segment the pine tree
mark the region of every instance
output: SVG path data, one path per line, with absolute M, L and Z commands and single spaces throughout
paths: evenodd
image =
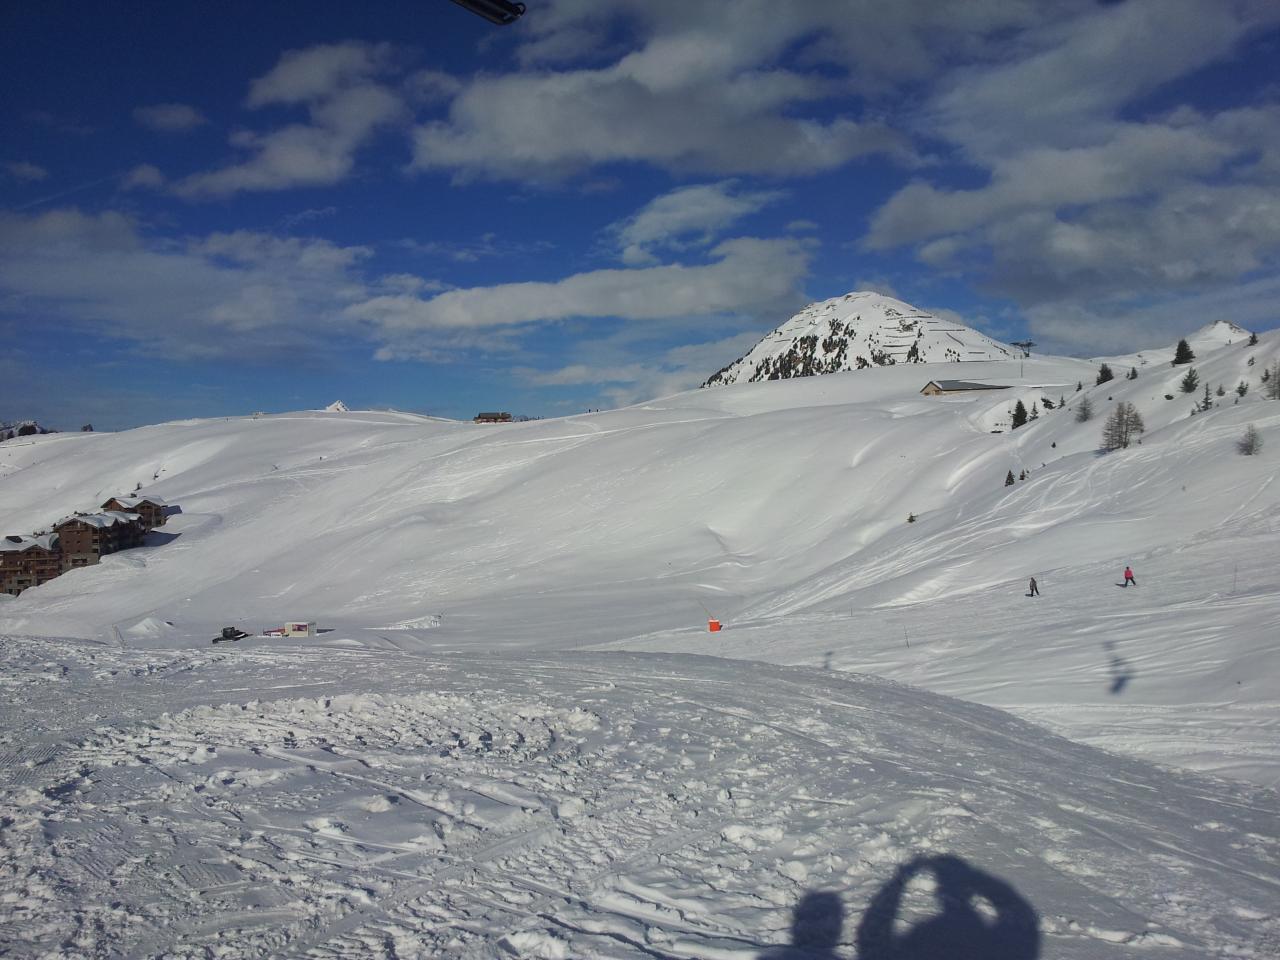
M 1204 387 L 1204 394 L 1200 406 L 1200 411 L 1206 411 L 1212 408 L 1213 402 L 1208 384 L 1206 383 Z
M 1247 393 L 1249 388 L 1247 381 L 1241 380 L 1235 389 L 1235 390 L 1239 397 L 1243 398 Z
M 1199 377 L 1194 367 L 1190 367 L 1185 375 L 1180 382 L 1180 386 L 1183 393 L 1193 393 L 1199 384 Z
M 1110 381 L 1115 377 L 1109 365 L 1103 363 L 1099 369 L 1095 383 L 1097 385 Z
M 1237 443 L 1237 448 L 1240 454 L 1248 456 L 1252 456 L 1258 453 L 1262 445 L 1262 440 L 1255 427 L 1251 424 L 1246 427 L 1244 435 Z
M 1176 348 L 1175 355 L 1172 361 L 1172 365 L 1181 365 L 1188 364 L 1196 357 L 1185 339 L 1180 339 Z
M 1077 407 L 1075 416 L 1076 422 L 1081 423 L 1089 421 L 1093 416 L 1093 407 L 1090 399 L 1086 394 L 1081 400 Z
M 1015 479 L 1011 469 L 1009 470 L 1006 477 L 1005 482 L 1005 486 L 1010 486 L 1015 484 Z
M 1135 366 L 1133 367 L 1127 377 L 1127 379 L 1134 380 L 1138 378 L 1138 373 Z
M 1126 448 L 1146 429 L 1141 416 L 1132 404 L 1121 401 L 1104 424 L 1103 439 L 1103 449 L 1109 451 Z
M 1037 405 L 1033 400 L 1033 404 L 1029 414 L 1029 420 L 1034 420 L 1038 419 L 1039 415 Z
M 1027 421 L 1028 417 L 1028 413 L 1023 402 L 1018 400 L 1012 412 L 1011 429 L 1016 429 L 1024 425 Z
M 1280 361 L 1276 361 L 1273 367 L 1264 371 L 1265 395 L 1268 399 L 1276 400 L 1280 399 Z
M 1247 345 L 1253 346 L 1258 344 L 1258 338 L 1256 332 L 1251 332 L 1249 340 Z

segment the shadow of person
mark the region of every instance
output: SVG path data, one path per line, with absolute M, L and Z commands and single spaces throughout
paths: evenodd
M 959 857 L 945 855 L 916 859 L 898 869 L 894 877 L 877 893 L 867 908 L 856 934 L 857 960 L 1035 960 L 1040 954 L 1039 918 L 1032 906 L 1006 882 L 972 867 Z M 894 928 L 908 882 L 919 873 L 932 873 L 935 881 L 934 893 L 941 911 L 898 934 Z
M 838 960 L 835 949 L 839 944 L 843 927 L 844 913 L 840 897 L 833 892 L 811 891 L 804 895 L 793 910 L 791 934 L 792 944 L 772 948 L 758 955 L 758 960 Z

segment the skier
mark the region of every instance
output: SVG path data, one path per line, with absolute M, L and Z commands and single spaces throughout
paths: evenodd
M 1136 581 L 1132 569 L 1127 565 L 1124 571 L 1124 581 L 1123 586 L 1126 587 L 1131 583 L 1136 586 Z
M 1029 587 L 1029 596 L 1035 597 L 1040 595 L 1035 577 L 1031 577 Z

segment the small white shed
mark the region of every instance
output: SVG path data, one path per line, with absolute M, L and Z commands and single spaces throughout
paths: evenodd
M 316 623 L 313 621 L 289 621 L 284 624 L 282 635 L 286 637 L 312 637 L 316 635 Z

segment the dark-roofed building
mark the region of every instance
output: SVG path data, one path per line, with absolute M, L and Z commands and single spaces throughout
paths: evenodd
M 476 415 L 473 422 L 480 423 L 503 423 L 512 421 L 512 415 L 508 412 L 481 412 Z
M 1010 389 L 1008 385 L 997 385 L 957 380 L 934 380 L 925 385 L 920 392 L 927 396 L 932 396 L 979 391 L 988 391 Z
M 107 511 L 119 511 L 137 514 L 141 519 L 144 529 L 149 531 L 165 524 L 168 504 L 163 498 L 148 495 L 144 497 L 113 497 L 102 504 L 101 509 Z
M 12 535 L 0 538 L 0 592 L 18 595 L 24 590 L 41 584 L 58 576 L 62 571 L 62 557 L 59 545 L 59 536 L 55 533 L 29 537 Z

